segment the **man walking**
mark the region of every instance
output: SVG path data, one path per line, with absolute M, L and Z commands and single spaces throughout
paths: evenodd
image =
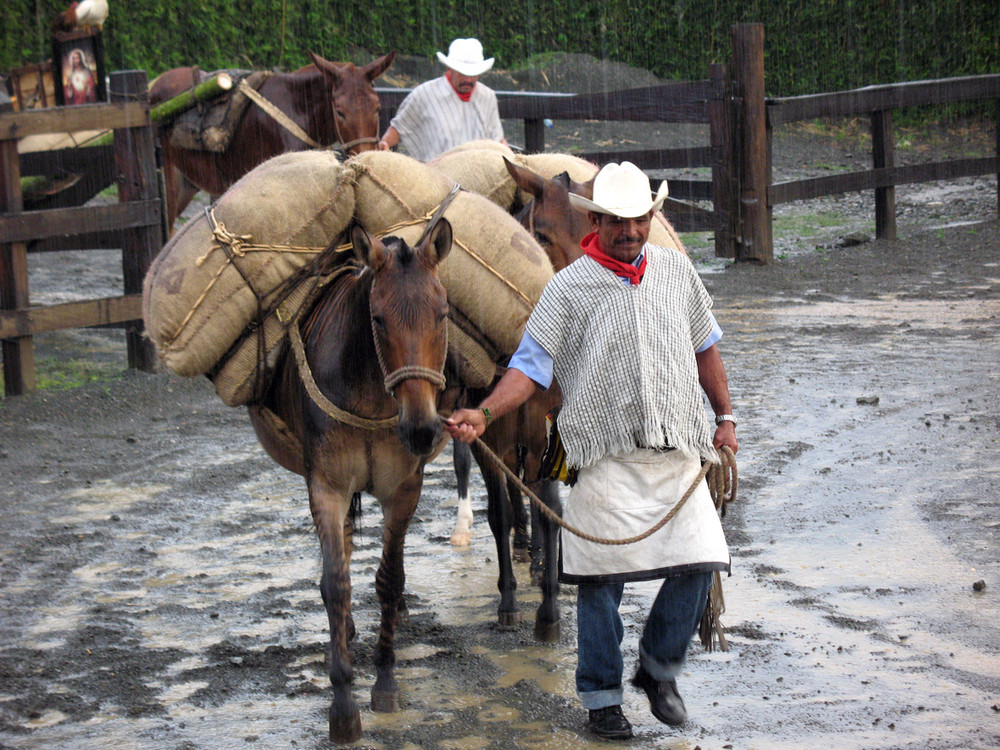
M 426 82 L 413 89 L 403 101 L 378 145 L 380 150 L 390 150 L 401 142 L 409 155 L 421 161 L 429 161 L 450 149 L 469 141 L 487 139 L 506 143 L 498 111 L 496 95 L 492 90 L 478 81 L 478 77 L 492 68 L 495 58 L 484 59 L 482 44 L 475 38 L 459 39 L 450 44 L 448 55 L 437 52 L 438 59 L 448 68 L 444 75 Z
M 595 179 L 592 200 L 571 194 L 572 205 L 587 212 L 594 231 L 581 242 L 586 255 L 558 273 L 545 288 L 507 372 L 478 409 L 457 410 L 445 423 L 454 438 L 469 443 L 484 432 L 489 421 L 526 401 L 537 390 L 557 379 L 564 397 L 557 424 L 569 465 L 578 469 L 578 478 L 569 495 L 564 516 L 568 523 L 596 537 L 628 538 L 651 528 L 672 509 L 698 474 L 703 460 L 717 461 L 716 447 L 738 448 L 725 370 L 717 345 L 722 333 L 711 312 L 711 300 L 689 259 L 679 252 L 647 243 L 651 220 L 666 198 L 666 182 L 653 197 L 648 178 L 630 162 L 605 165 Z M 631 738 L 632 726 L 622 712 L 624 666 L 621 650 L 624 628 L 619 612 L 625 582 L 664 580 L 647 618 L 639 644 L 639 663 L 631 683 L 646 692 L 653 715 L 665 724 L 680 725 L 688 715 L 676 683 L 692 636 L 705 608 L 713 571 L 729 571 L 728 547 L 705 481 L 665 526 L 639 543 L 621 546 L 602 545 L 563 533 L 560 581 L 577 585 L 578 655 L 576 686 L 593 734 L 610 740 Z M 702 390 L 716 414 L 714 435 L 706 418 Z

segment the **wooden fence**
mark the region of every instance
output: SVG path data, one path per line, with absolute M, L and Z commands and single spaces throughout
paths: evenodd
M 708 143 L 694 147 L 580 153 L 596 163 L 627 158 L 648 171 L 681 168 L 711 168 L 712 180 L 668 179 L 672 199 L 664 208 L 679 231 L 713 231 L 717 256 L 764 263 L 773 261 L 772 214 L 774 205 L 852 191 L 874 190 L 877 236 L 895 237 L 895 185 L 1000 173 L 1000 127 L 993 156 L 896 167 L 893 159 L 892 111 L 906 107 L 994 99 L 1000 124 L 1000 74 L 871 87 L 850 91 L 785 98 L 765 98 L 763 28 L 760 24 L 740 24 L 732 28 L 732 56 L 729 66 L 713 65 L 707 80 L 587 95 L 498 92 L 501 118 L 523 120 L 525 151 L 544 151 L 544 119 L 700 123 L 708 126 Z M 157 365 L 151 343 L 143 339 L 139 296 L 145 271 L 165 238 L 155 165 L 154 129 L 149 122 L 145 72 L 131 71 L 111 74 L 111 103 L 14 113 L 0 104 L 0 336 L 7 394 L 21 393 L 34 386 L 33 334 L 71 327 L 125 325 L 129 367 L 151 370 Z M 772 130 L 783 122 L 860 114 L 872 118 L 872 169 L 780 184 L 771 182 Z M 29 241 L 33 251 L 86 247 L 122 247 L 124 295 L 46 307 L 29 306 L 26 261 Z M 74 158 L 91 164 L 89 180 L 64 194 L 64 202 L 45 210 L 24 212 L 20 185 L 21 165 L 30 165 L 42 175 L 53 158 L 64 166 Z M 103 157 L 95 148 L 18 157 L 17 140 L 30 134 L 114 128 L 115 143 Z M 119 186 L 119 205 L 81 208 L 79 203 L 113 178 Z M 380 89 L 382 132 L 408 91 Z M 685 201 L 712 202 L 711 212 Z
M 709 144 L 683 149 L 618 150 L 578 154 L 598 163 L 628 159 L 647 171 L 676 168 L 711 167 L 712 181 L 668 180 L 672 199 L 663 209 L 679 231 L 714 231 L 716 256 L 765 263 L 773 262 L 773 206 L 784 203 L 855 191 L 874 190 L 877 237 L 895 238 L 895 185 L 1000 173 L 1000 74 L 866 87 L 855 90 L 785 98 L 766 98 L 764 82 L 764 32 L 762 24 L 736 24 L 732 29 L 732 52 L 730 66 L 712 65 L 709 80 L 586 95 L 497 92 L 501 118 L 522 119 L 525 150 L 530 153 L 544 150 L 544 120 L 603 120 L 709 124 Z M 998 141 L 992 156 L 896 167 L 893 162 L 892 111 L 908 107 L 976 101 L 996 100 Z M 772 130 L 783 122 L 857 115 L 870 116 L 872 125 L 872 168 L 865 171 L 778 183 L 772 183 Z M 408 90 L 379 88 L 383 131 Z M 712 212 L 687 204 L 683 200 L 712 201 Z
M 0 106 L 0 334 L 6 395 L 21 394 L 34 388 L 35 368 L 32 337 L 41 333 L 68 328 L 114 325 L 125 326 L 129 367 L 150 371 L 156 367 L 155 348 L 142 336 L 141 291 L 144 274 L 163 241 L 163 223 L 154 148 L 154 130 L 149 121 L 145 71 L 130 71 L 111 74 L 108 103 L 15 112 L 10 104 Z M 18 154 L 18 140 L 29 135 L 112 129 L 115 135 L 111 163 L 119 195 L 118 205 L 55 208 L 24 212 L 21 188 L 21 160 Z M 114 246 L 122 248 L 124 295 L 48 306 L 29 306 L 27 253 L 29 243 L 42 243 L 54 240 L 49 249 L 61 246 Z M 101 152 L 90 149 L 75 149 L 77 155 L 85 152 L 90 164 L 100 166 Z

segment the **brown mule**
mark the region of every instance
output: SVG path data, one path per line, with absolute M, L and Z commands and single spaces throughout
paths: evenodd
M 313 63 L 294 72 L 273 74 L 260 86 L 259 93 L 291 119 L 314 141 L 324 148 L 341 143 L 349 155 L 373 149 L 377 143 L 379 122 L 379 98 L 371 83 L 393 63 L 395 51 L 359 67 L 350 62 L 330 62 L 310 52 Z M 258 106 L 252 104 L 246 111 L 237 126 L 227 150 L 220 153 L 176 148 L 170 144 L 170 125 L 160 129 L 168 220 L 170 228 L 199 189 L 216 199 L 237 180 L 259 164 L 282 153 L 312 148 Z M 203 76 L 196 68 L 184 67 L 169 70 L 157 77 L 150 86 L 150 104 L 154 105 L 185 92 Z
M 380 630 L 374 656 L 377 677 L 371 693 L 372 711 L 397 711 L 400 689 L 394 677 L 394 638 L 404 587 L 403 542 L 421 491 L 424 465 L 443 449 L 448 437 L 438 412 L 447 407 L 443 371 L 447 350 L 447 298 L 436 269 L 451 247 L 452 229 L 442 218 L 414 250 L 397 237 L 375 240 L 359 227 L 353 228 L 352 239 L 359 266 L 347 269 L 331 281 L 300 327 L 308 373 L 299 370 L 298 357 L 285 353 L 261 402 L 250 408 L 252 422 L 263 447 L 279 464 L 305 476 L 312 516 L 322 551 L 321 591 L 330 626 L 329 671 L 333 694 L 329 714 L 330 739 L 341 744 L 356 741 L 361 735 L 360 713 L 352 692 L 353 669 L 347 643 L 352 634 L 350 568 L 352 528 L 348 514 L 353 494 L 364 491 L 376 496 L 383 509 L 383 551 L 375 582 L 381 610 Z M 320 394 L 311 393 L 310 376 Z

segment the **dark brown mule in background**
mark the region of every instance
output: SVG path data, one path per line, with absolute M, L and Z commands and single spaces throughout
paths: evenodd
M 516 628 L 521 618 L 516 596 L 516 578 L 513 571 L 510 532 L 514 530 L 513 559 L 530 559 L 532 577 L 540 586 L 542 599 L 535 616 L 534 635 L 542 641 L 557 641 L 560 634 L 557 579 L 558 531 L 555 523 L 531 504 L 530 551 L 528 537 L 528 520 L 521 491 L 474 444 L 471 449 L 482 474 L 488 497 L 488 521 L 497 546 L 500 601 L 498 608 L 498 624 L 503 629 Z M 566 172 L 548 180 L 529 169 L 505 160 L 507 170 L 519 188 L 532 197 L 527 203 L 512 210 L 522 225 L 531 232 L 548 255 L 557 272 L 582 255 L 580 241 L 592 230 L 586 215 L 569 204 L 569 192 L 575 192 L 588 197 L 592 195 L 592 183 L 575 183 Z M 518 410 L 498 418 L 483 435 L 482 441 L 515 472 L 522 471 L 526 482 L 547 506 L 561 514 L 561 504 L 557 484 L 549 481 L 535 481 L 545 444 L 545 414 L 561 402 L 561 393 L 555 385 L 547 391 L 537 393 Z M 468 509 L 459 508 L 459 518 L 472 518 L 471 502 L 461 488 L 468 483 L 469 462 L 460 457 L 465 444 L 455 442 L 453 446 L 460 498 L 466 498 Z M 468 403 L 475 404 L 487 395 L 488 390 L 467 392 Z
M 376 496 L 383 510 L 383 551 L 375 582 L 381 610 L 380 631 L 374 654 L 377 677 L 371 693 L 372 711 L 396 711 L 399 706 L 399 688 L 394 677 L 396 624 L 404 587 L 403 541 L 420 496 L 424 466 L 448 441 L 438 412 L 445 404 L 443 369 L 447 352 L 447 298 L 436 269 L 451 247 L 452 226 L 442 218 L 414 250 L 399 238 L 372 239 L 361 227 L 354 227 L 351 237 L 361 268 L 350 266 L 331 281 L 300 326 L 308 368 L 321 395 L 310 393 L 307 374 L 300 370 L 293 352 L 285 353 L 260 404 L 250 407 L 251 420 L 263 447 L 280 465 L 305 476 L 312 516 L 322 549 L 321 593 L 328 614 L 330 639 L 328 666 L 333 695 L 329 713 L 330 739 L 343 743 L 356 741 L 361 735 L 360 713 L 352 692 L 353 669 L 347 643 L 352 636 L 350 568 L 352 528 L 348 515 L 352 496 L 359 491 Z M 395 418 L 395 424 L 380 423 Z
M 393 63 L 395 51 L 359 67 L 350 62 L 330 62 L 310 52 L 313 63 L 292 73 L 274 73 L 262 84 L 258 93 L 283 112 L 323 148 L 340 143 L 349 156 L 373 148 L 377 142 L 379 122 L 379 98 L 371 83 Z M 228 149 L 220 153 L 171 147 L 169 125 L 160 131 L 168 220 L 170 228 L 198 190 L 204 190 L 215 199 L 251 169 L 268 159 L 289 151 L 300 151 L 314 147 L 295 135 L 255 104 L 250 104 L 234 132 Z M 154 80 L 150 89 L 150 104 L 155 105 L 189 90 L 200 75 L 196 68 L 184 67 L 166 71 Z

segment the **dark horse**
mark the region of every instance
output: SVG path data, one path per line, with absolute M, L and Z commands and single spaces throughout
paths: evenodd
M 377 676 L 371 694 L 372 711 L 398 711 L 399 688 L 394 677 L 396 624 L 404 587 L 403 540 L 420 497 L 424 465 L 443 448 L 448 437 L 441 425 L 443 372 L 447 349 L 447 298 L 436 269 L 451 247 L 452 228 L 441 218 L 414 250 L 395 236 L 380 242 L 355 225 L 350 235 L 361 266 L 341 268 L 297 329 L 291 330 L 292 350 L 284 355 L 261 402 L 249 408 L 252 421 L 262 446 L 279 464 L 305 477 L 312 516 L 322 550 L 321 592 L 329 620 L 330 638 L 328 666 L 333 695 L 329 713 L 329 738 L 340 743 L 353 742 L 361 736 L 360 710 L 352 694 L 353 669 L 347 643 L 353 633 L 349 563 L 352 535 L 348 512 L 354 492 L 374 494 L 383 508 L 383 551 L 375 582 L 381 610 L 380 631 L 374 654 Z M 302 349 L 295 347 L 296 330 L 301 331 Z M 303 356 L 309 367 L 300 369 Z
M 395 51 L 360 67 L 350 62 L 330 62 L 309 51 L 313 64 L 291 73 L 275 73 L 265 80 L 258 93 L 283 112 L 319 146 L 326 147 L 340 143 L 348 155 L 375 148 L 379 124 L 379 98 L 371 83 L 393 63 Z M 227 150 L 220 153 L 176 148 L 170 144 L 170 125 L 160 129 L 168 218 L 170 228 L 199 189 L 217 198 L 237 180 L 263 161 L 285 152 L 305 150 L 312 147 L 255 104 L 250 104 L 237 126 Z M 151 106 L 186 92 L 203 77 L 197 68 L 184 67 L 167 70 L 152 82 L 149 93 Z
M 526 203 L 513 209 L 521 224 L 529 230 L 549 256 L 555 270 L 559 271 L 583 254 L 579 243 L 591 228 L 585 214 L 569 204 L 569 192 L 592 196 L 592 183 L 575 183 L 565 172 L 549 180 L 505 159 L 507 170 L 518 187 L 532 198 Z M 510 532 L 514 529 L 513 558 L 522 560 L 529 545 L 527 533 L 528 524 L 521 492 L 476 444 L 470 449 L 480 469 L 488 495 L 488 521 L 496 543 L 499 563 L 498 589 L 501 597 L 498 612 L 499 627 L 506 629 L 516 627 L 521 619 L 516 597 L 516 579 L 513 572 Z M 514 471 L 522 473 L 530 487 L 549 508 L 561 512 L 558 484 L 548 481 L 536 481 L 545 444 L 545 414 L 561 402 L 561 393 L 555 383 L 549 390 L 536 394 L 518 410 L 500 417 L 483 436 L 482 441 Z M 532 505 L 530 554 L 532 576 L 540 585 L 542 600 L 536 613 L 534 635 L 546 641 L 558 640 L 560 630 L 557 600 L 559 588 L 557 578 L 557 525 Z M 464 444 L 456 442 L 453 447 L 460 495 L 459 520 L 452 538 L 462 530 L 467 535 L 472 512 L 467 490 L 470 465 Z M 470 391 L 465 395 L 469 403 L 478 403 L 489 391 Z

